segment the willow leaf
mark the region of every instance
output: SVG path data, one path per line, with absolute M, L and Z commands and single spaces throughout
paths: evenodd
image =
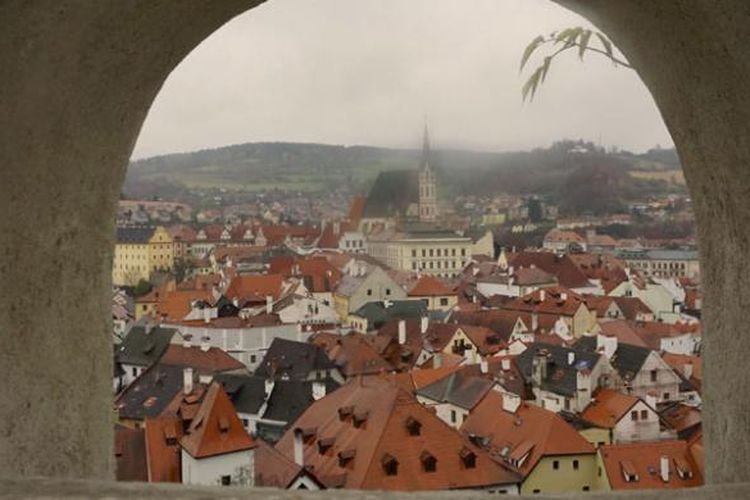
M 587 49 L 590 38 L 592 34 L 592 30 L 584 30 L 579 43 L 579 57 L 582 61 L 586 48 Z
M 533 52 L 546 40 L 540 35 L 531 41 L 529 45 L 525 49 L 521 61 L 520 66 L 520 70 L 522 70 L 528 61 Z

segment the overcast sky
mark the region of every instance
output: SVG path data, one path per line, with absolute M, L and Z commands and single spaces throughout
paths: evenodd
M 520 89 L 529 72 L 519 75 L 519 59 L 527 43 L 538 34 L 587 23 L 581 18 L 547 0 L 272 0 L 232 20 L 199 45 L 171 74 L 151 109 L 134 152 L 134 158 L 254 141 L 291 141 L 419 147 L 423 117 L 427 115 L 435 147 L 458 147 L 496 151 L 526 149 L 547 145 L 560 138 L 583 138 L 636 151 L 673 144 L 647 89 L 632 70 L 615 67 L 603 58 L 589 55 L 583 64 L 571 52 L 555 62 L 535 101 L 523 105 Z

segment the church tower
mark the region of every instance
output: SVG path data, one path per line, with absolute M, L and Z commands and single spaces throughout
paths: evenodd
M 420 222 L 434 222 L 437 218 L 437 206 L 436 183 L 435 173 L 430 164 L 430 148 L 427 124 L 425 122 L 422 163 L 419 174 L 419 218 Z

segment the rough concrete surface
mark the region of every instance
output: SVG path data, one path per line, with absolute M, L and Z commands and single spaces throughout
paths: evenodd
M 111 361 L 109 301 L 115 203 L 135 140 L 148 109 L 165 78 L 187 53 L 226 21 L 257 4 L 260 0 L 143 0 L 121 1 L 67 0 L 0 0 L 0 167 L 4 175 L 0 187 L 0 392 L 0 475 L 111 478 Z M 591 19 L 616 42 L 650 89 L 673 136 L 683 163 L 698 220 L 705 291 L 705 413 L 709 482 L 750 481 L 750 439 L 750 387 L 745 362 L 750 351 L 750 336 L 744 333 L 744 312 L 750 311 L 749 250 L 750 237 L 750 95 L 746 88 L 750 77 L 750 2 L 743 0 L 555 0 Z

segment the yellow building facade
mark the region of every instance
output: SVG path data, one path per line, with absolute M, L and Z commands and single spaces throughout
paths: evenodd
M 117 237 L 114 254 L 112 274 L 113 284 L 117 286 L 134 286 L 141 280 L 149 281 L 153 273 L 163 271 L 171 271 L 174 266 L 174 247 L 172 238 L 164 227 L 160 226 L 153 228 L 145 227 L 117 228 Z

